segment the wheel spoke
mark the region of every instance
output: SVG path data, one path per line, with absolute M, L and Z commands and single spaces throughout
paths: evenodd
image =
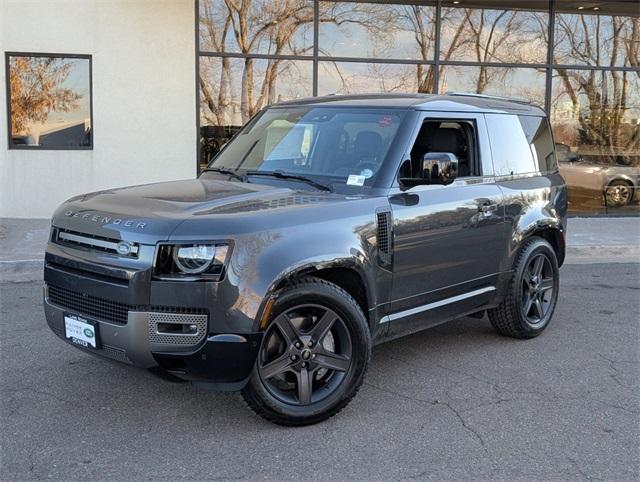
M 526 317 L 529 313 L 531 309 L 533 303 L 533 299 L 531 295 L 527 295 L 525 304 L 523 310 L 523 311 Z
M 274 361 L 270 362 L 261 368 L 261 372 L 263 379 L 268 379 L 272 377 L 285 372 L 289 370 L 292 362 L 288 355 L 286 353 Z
M 533 306 L 534 306 L 539 318 L 543 318 L 544 314 L 542 306 L 540 299 L 536 297 L 535 301 L 533 302 Z
M 300 404 L 308 404 L 311 402 L 313 374 L 307 368 L 303 368 L 298 372 L 296 374 L 297 380 L 298 396 L 298 400 Z
M 327 310 L 324 314 L 318 321 L 311 331 L 311 335 L 317 343 L 321 343 L 322 340 L 331 328 L 336 320 L 336 315 L 331 310 Z
M 320 367 L 343 372 L 347 371 L 349 367 L 350 363 L 350 358 L 334 353 L 326 351 L 321 352 L 316 355 L 315 361 Z
M 539 288 L 541 292 L 545 292 L 553 288 L 554 282 L 553 278 L 546 278 L 542 280 L 541 280 Z
M 540 255 L 536 257 L 532 263 L 532 275 L 535 276 L 540 277 L 541 275 L 544 264 L 544 256 Z
M 289 317 L 284 313 L 277 317 L 274 321 L 277 326 L 285 339 L 284 341 L 288 345 L 292 344 L 299 339 L 300 335 L 297 329 L 292 323 Z

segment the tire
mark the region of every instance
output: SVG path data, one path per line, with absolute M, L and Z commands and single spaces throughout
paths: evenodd
M 630 203 L 633 198 L 634 193 L 633 191 L 633 187 L 628 181 L 621 179 L 616 179 L 608 184 L 605 189 L 605 205 L 613 207 L 621 207 Z
M 548 325 L 553 315 L 557 302 L 559 287 L 559 275 L 558 264 L 555 252 L 548 242 L 541 238 L 535 237 L 529 240 L 521 249 L 517 256 L 504 300 L 495 308 L 487 310 L 488 317 L 493 327 L 499 334 L 520 339 L 526 339 L 538 336 Z
M 343 289 L 324 280 L 308 277 L 295 282 L 287 287 L 278 295 L 249 381 L 241 393 L 248 406 L 264 419 L 277 424 L 291 426 L 310 425 L 324 420 L 336 414 L 350 402 L 362 384 L 371 354 L 371 336 L 366 319 L 358 303 Z

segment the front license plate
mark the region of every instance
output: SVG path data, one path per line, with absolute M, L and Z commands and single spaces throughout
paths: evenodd
M 74 315 L 64 315 L 65 325 L 65 337 L 74 343 L 87 348 L 95 349 L 99 348 L 99 343 L 97 325 L 92 322 Z

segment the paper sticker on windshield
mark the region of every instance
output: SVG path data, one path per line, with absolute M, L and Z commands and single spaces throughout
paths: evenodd
M 365 176 L 359 175 L 349 175 L 348 179 L 347 180 L 347 185 L 363 186 L 365 182 Z
M 378 120 L 378 125 L 381 127 L 387 127 L 391 125 L 393 121 L 393 120 L 392 116 L 384 115 L 386 116 L 381 116 Z

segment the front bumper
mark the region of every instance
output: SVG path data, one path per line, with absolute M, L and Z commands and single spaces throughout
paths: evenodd
M 160 367 L 172 374 L 185 380 L 202 383 L 213 383 L 217 389 L 239 389 L 250 375 L 261 340 L 262 333 L 224 334 L 209 334 L 209 313 L 184 307 L 180 308 L 156 306 L 143 309 L 122 311 L 122 305 L 66 288 L 44 285 L 44 308 L 46 320 L 50 328 L 59 338 L 86 352 L 142 368 Z M 85 348 L 73 343 L 65 337 L 65 315 L 76 315 L 96 324 L 100 345 L 98 349 Z M 163 330 L 163 326 L 175 327 L 185 325 L 191 329 L 186 334 Z

